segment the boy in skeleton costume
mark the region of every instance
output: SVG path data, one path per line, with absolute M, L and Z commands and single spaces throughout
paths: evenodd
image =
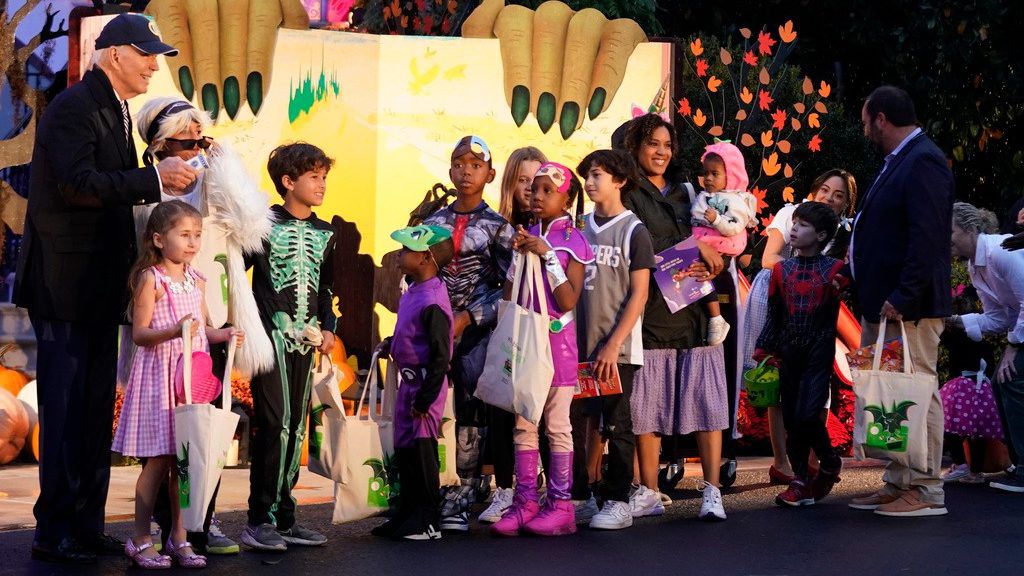
M 290 492 L 297 482 L 302 443 L 305 433 L 306 410 L 310 400 L 311 370 L 314 350 L 328 354 L 335 343 L 331 288 L 334 241 L 332 227 L 313 213 L 312 208 L 323 203 L 326 175 L 334 162 L 318 148 L 304 142 L 277 147 L 269 156 L 268 171 L 284 203 L 270 208 L 275 221 L 264 253 L 248 262 L 253 268 L 253 288 L 263 324 L 275 348 L 275 368 L 254 378 L 252 384 L 254 411 L 248 525 L 242 536 L 242 542 L 254 548 L 266 550 L 284 550 L 289 545 L 320 545 L 327 541 L 323 535 L 295 523 L 295 501 Z

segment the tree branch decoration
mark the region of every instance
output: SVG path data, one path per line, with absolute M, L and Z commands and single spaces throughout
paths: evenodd
M 755 34 L 748 28 L 740 28 L 741 44 L 721 43 L 715 38 L 697 36 L 690 41 L 684 57 L 688 74 L 683 82 L 684 97 L 678 100 L 677 112 L 691 137 L 708 144 L 720 139 L 728 139 L 739 144 L 746 160 L 751 192 L 757 198 L 759 216 L 769 205 L 765 198 L 781 195 L 782 201 L 795 202 L 795 192 L 791 184 L 803 161 L 810 155 L 821 151 L 828 107 L 825 102 L 832 89 L 824 80 L 816 85 L 809 77 L 801 78 L 800 69 L 786 62 L 796 46 L 797 33 L 791 20 L 778 27 L 778 39 L 765 29 Z M 762 227 L 767 227 L 773 216 L 769 214 L 760 218 Z

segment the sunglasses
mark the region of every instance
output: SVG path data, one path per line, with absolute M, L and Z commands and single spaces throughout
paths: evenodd
M 179 150 L 191 150 L 196 149 L 207 150 L 212 144 L 212 137 L 205 136 L 198 139 L 186 139 L 166 138 L 165 143 L 171 143 Z

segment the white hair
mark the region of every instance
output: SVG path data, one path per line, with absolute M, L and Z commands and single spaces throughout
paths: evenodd
M 196 108 L 188 101 L 180 97 L 154 97 L 142 105 L 135 118 L 135 125 L 142 140 L 147 143 L 148 147 L 144 154 L 154 160 L 156 153 L 164 149 L 166 139 L 186 130 L 194 123 L 198 123 L 204 130 L 213 124 L 209 114 Z M 161 120 L 152 141 L 147 141 L 147 136 L 153 122 L 161 111 L 170 105 L 177 102 L 187 104 L 188 108 L 182 109 L 165 116 Z
M 953 223 L 962 230 L 969 232 L 980 234 L 995 234 L 998 230 L 998 219 L 994 213 L 988 210 L 978 208 L 968 203 L 962 202 L 956 202 L 953 207 Z
M 110 63 L 110 47 L 93 50 L 87 70 L 91 70 L 97 67 Z

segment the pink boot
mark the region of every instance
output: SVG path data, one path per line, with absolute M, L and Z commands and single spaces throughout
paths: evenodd
M 512 506 L 505 512 L 500 520 L 491 526 L 491 534 L 502 536 L 517 536 L 522 528 L 540 512 L 536 487 L 537 477 L 537 467 L 539 454 L 537 450 L 516 451 L 515 458 L 516 486 Z
M 542 511 L 526 524 L 524 530 L 532 534 L 544 536 L 551 536 L 572 534 L 576 533 L 575 514 L 575 509 L 571 502 L 572 468 L 572 452 L 565 453 L 551 453 L 550 462 L 549 480 L 546 505 Z

